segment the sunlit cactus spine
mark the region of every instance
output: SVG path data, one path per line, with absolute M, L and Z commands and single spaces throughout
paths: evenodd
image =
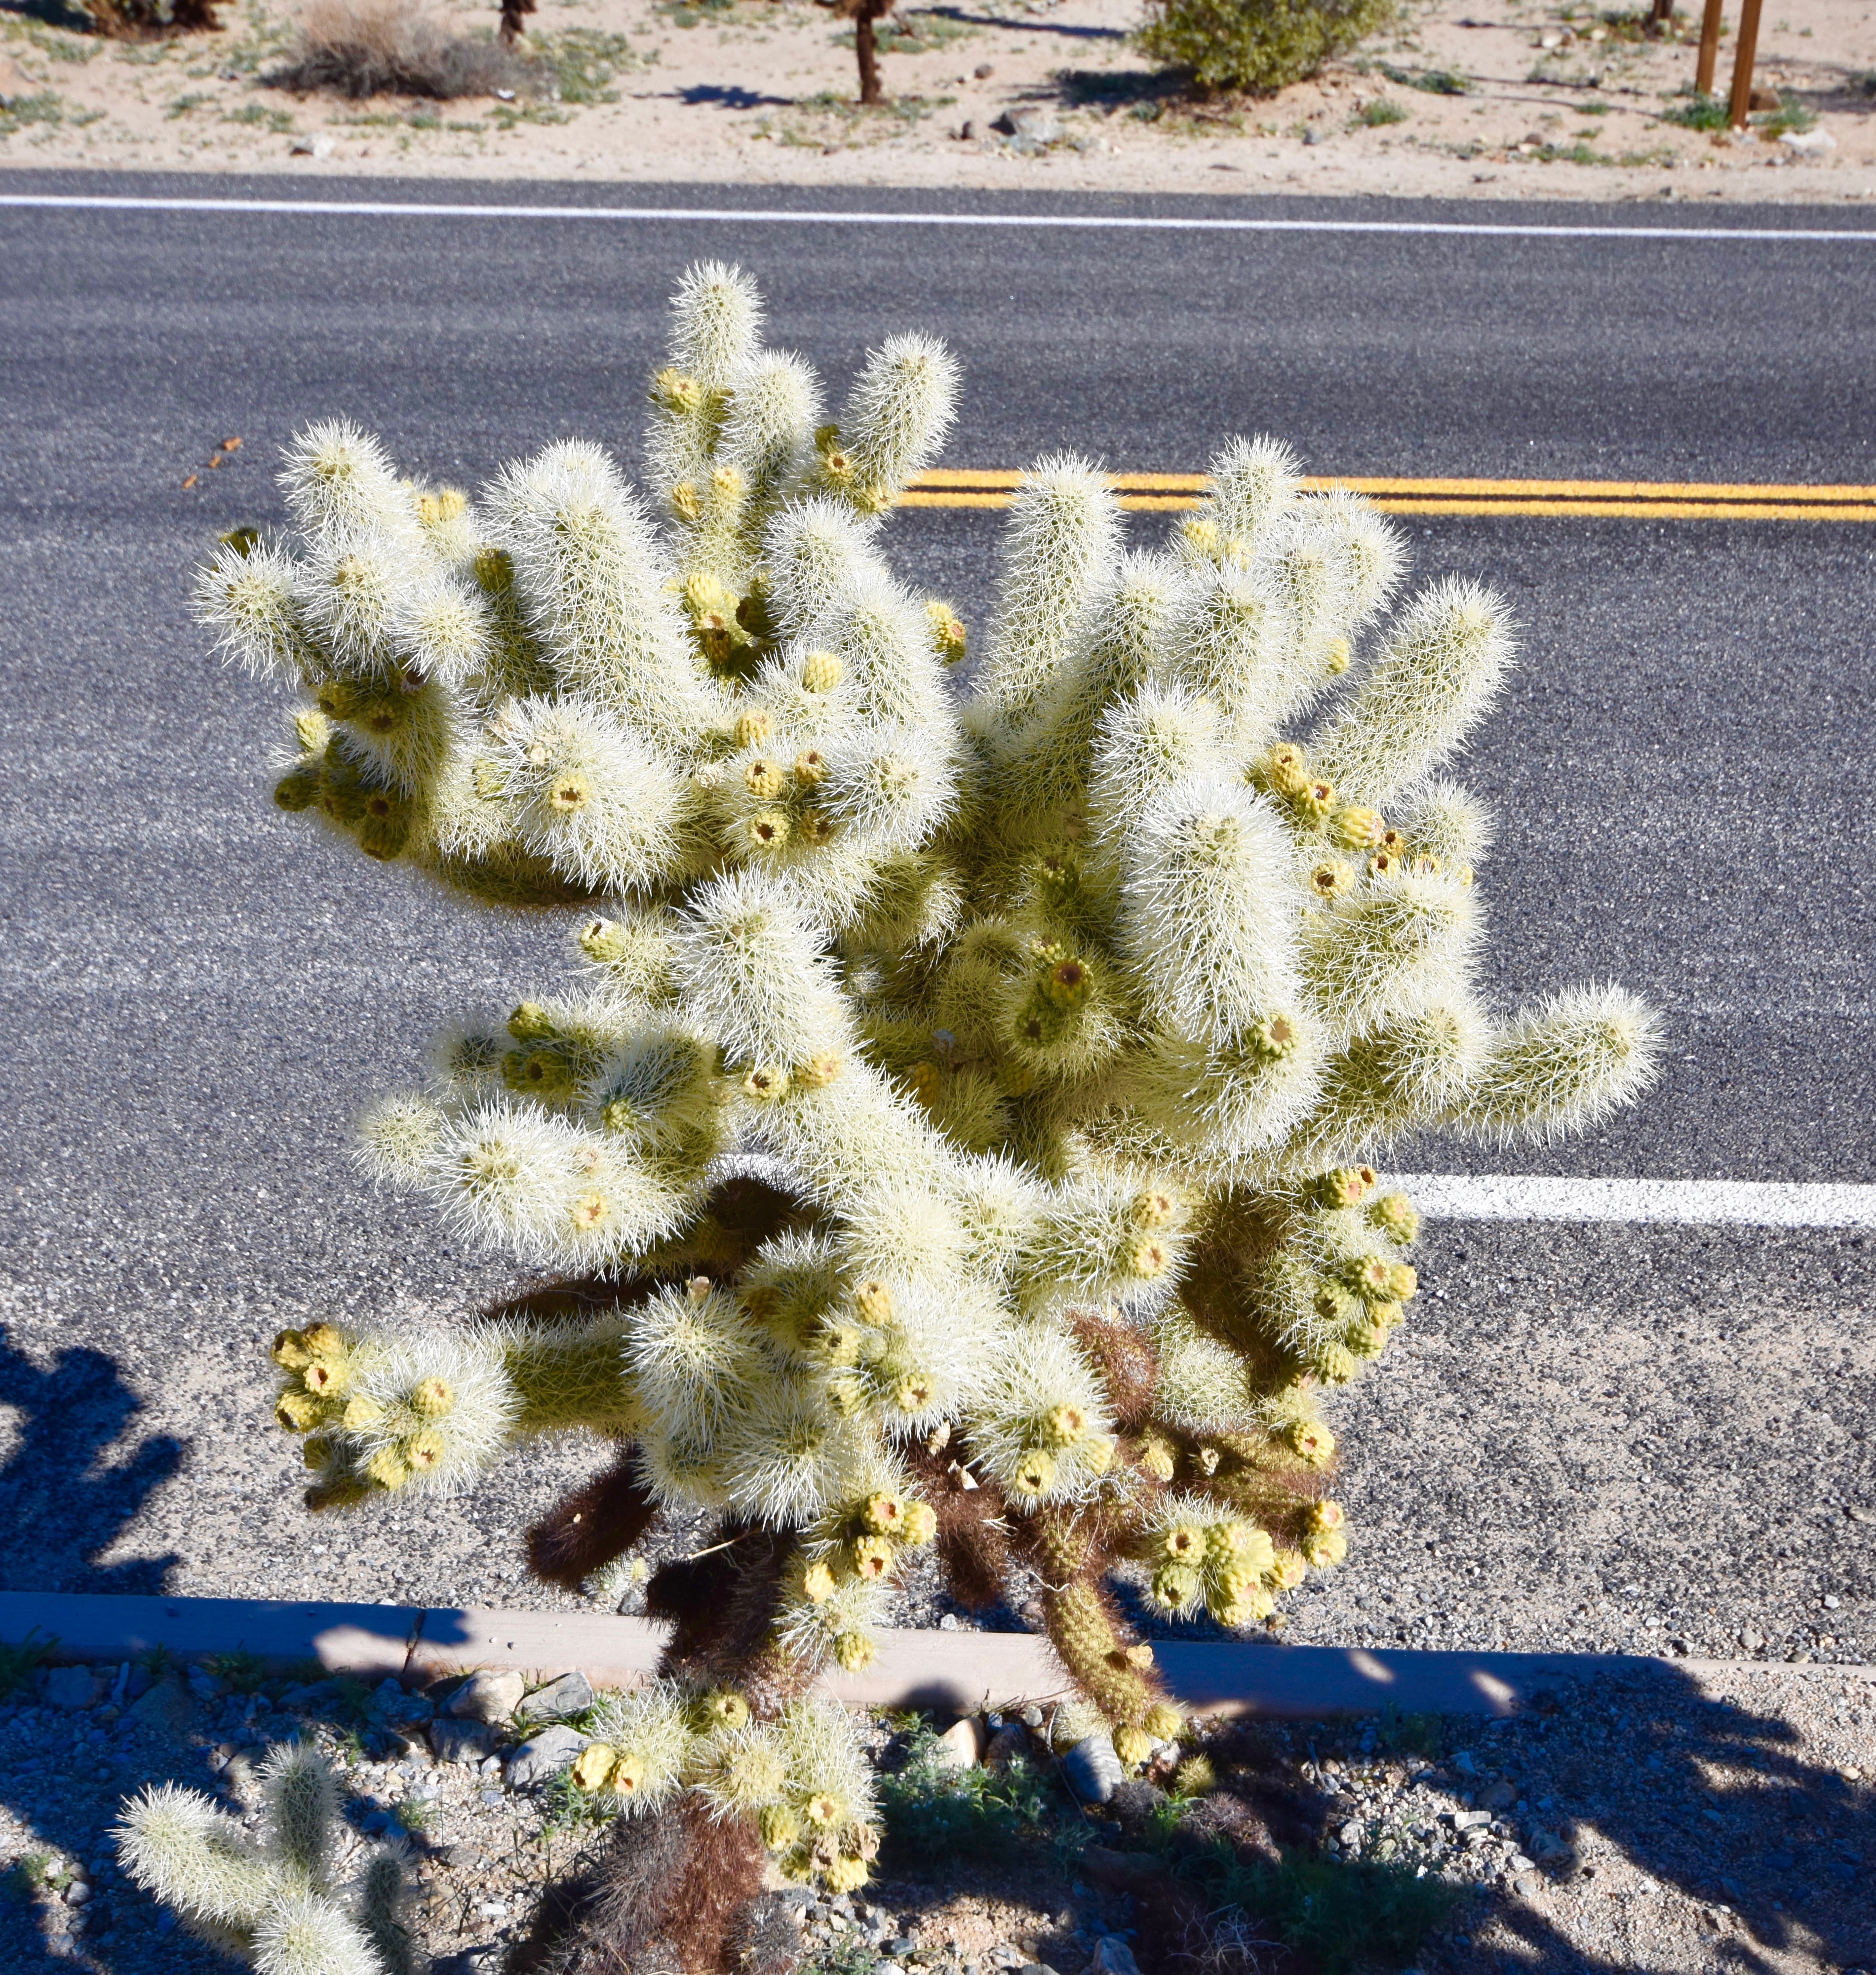
M 1131 1571 L 1161 1613 L 1250 1626 L 1348 1547 L 1325 1408 L 1409 1319 L 1417 1216 L 1371 1163 L 1381 1149 L 1430 1127 L 1498 1138 L 1579 1130 L 1635 1098 L 1652 1073 L 1654 1018 L 1618 988 L 1578 988 L 1506 1017 L 1477 988 L 1488 812 L 1444 774 L 1512 662 L 1506 609 L 1472 583 L 1439 583 L 1385 619 L 1405 559 L 1391 527 L 1349 491 L 1312 491 L 1280 444 L 1234 440 L 1214 462 L 1211 498 L 1158 549 L 1128 548 L 1117 496 L 1087 461 L 1045 460 L 1014 495 L 1001 597 L 974 673 L 951 605 L 902 586 L 882 556 L 882 518 L 948 429 L 957 380 L 941 345 L 902 336 L 876 351 L 833 424 L 807 366 L 761 347 L 760 299 L 737 271 L 708 265 L 687 274 L 675 298 L 672 360 L 651 381 L 650 509 L 597 446 L 565 442 L 507 469 L 476 498 L 402 482 L 373 440 L 335 422 L 296 441 L 284 478 L 297 539 L 228 545 L 200 580 L 202 613 L 234 657 L 298 689 L 278 801 L 471 894 L 577 907 L 575 978 L 517 1002 L 504 1030 L 447 1030 L 424 1088 L 384 1100 L 364 1121 L 366 1167 L 434 1201 L 445 1227 L 577 1284 L 456 1330 L 314 1329 L 280 1340 L 281 1424 L 304 1437 L 316 1507 L 456 1488 L 528 1437 L 583 1428 L 613 1444 L 613 1464 L 529 1537 L 536 1569 L 570 1585 L 622 1556 L 666 1510 L 709 1510 L 722 1525 L 705 1557 L 653 1577 L 649 1608 L 675 1622 L 664 1687 L 633 1703 L 582 1779 L 620 1802 L 702 1802 L 799 1874 L 863 1878 L 872 1830 L 857 1782 L 820 1793 L 846 1821 L 817 1824 L 788 1785 L 803 1689 L 822 1668 L 864 1668 L 905 1554 L 931 1542 L 961 1602 L 994 1604 L 1020 1572 L 1096 1727 L 1134 1763 L 1177 1733 L 1181 1718 L 1108 1585 Z M 833 1763 L 833 1717 L 815 1714 L 813 1747 Z
M 406 1862 L 394 1845 L 370 1847 L 354 1885 L 343 1889 L 333 1885 L 333 1855 L 340 1832 L 337 1782 L 323 1756 L 291 1743 L 271 1750 L 261 1771 L 264 1819 L 258 1835 L 202 1793 L 174 1785 L 150 1787 L 126 1804 L 115 1835 L 127 1876 L 176 1912 L 191 1933 L 249 1960 L 260 1975 L 418 1975 L 429 1963 L 419 1951 L 409 1919 Z

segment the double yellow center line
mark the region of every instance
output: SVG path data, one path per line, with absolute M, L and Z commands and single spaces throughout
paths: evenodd
M 1548 518 L 1594 516 L 1623 519 L 1876 521 L 1876 486 L 1799 484 L 1753 484 L 1352 477 L 1306 479 L 1302 485 L 1315 491 L 1342 485 L 1367 496 L 1380 511 L 1397 514 Z M 1017 471 L 938 468 L 915 477 L 899 498 L 899 505 L 913 508 L 1005 508 L 1024 476 Z M 1204 475 L 1135 473 L 1108 475 L 1125 510 L 1178 511 L 1201 506 L 1210 482 Z

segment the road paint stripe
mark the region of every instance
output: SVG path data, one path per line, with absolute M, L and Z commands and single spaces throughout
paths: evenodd
M 1390 1175 L 1387 1182 L 1406 1191 L 1423 1214 L 1431 1219 L 1598 1221 L 1733 1225 L 1789 1228 L 1876 1227 L 1876 1185 L 1489 1176 Z
M 971 228 L 1469 236 L 1480 237 L 1876 244 L 1876 226 L 1855 228 L 1570 225 L 1172 215 L 971 212 L 963 213 L 682 207 L 621 208 L 448 202 L 0 193 L 0 205 L 24 209 L 140 211 L 324 216 L 502 219 L 544 220 Z
M 1308 478 L 1302 484 L 1311 491 L 1345 486 L 1364 495 L 1382 512 L 1399 514 L 1546 518 L 1596 516 L 1623 519 L 1876 521 L 1876 487 L 1835 485 L 1603 481 L 1329 476 Z M 1000 508 L 1007 507 L 1025 475 L 1012 469 L 939 468 L 915 476 L 897 502 L 908 508 Z M 1201 474 L 1116 473 L 1106 476 L 1123 510 L 1180 512 L 1202 507 L 1210 479 Z

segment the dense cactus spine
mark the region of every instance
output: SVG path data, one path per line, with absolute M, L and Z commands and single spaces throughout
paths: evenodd
M 621 1809 L 733 1823 L 792 1872 L 857 1885 L 875 1845 L 863 1774 L 836 1714 L 803 1696 L 818 1668 L 862 1668 L 903 1558 L 928 1541 L 966 1602 L 988 1602 L 1013 1565 L 1038 1572 L 1049 1635 L 1125 1760 L 1141 1760 L 1178 1722 L 1102 1580 L 1131 1570 L 1160 1611 L 1248 1626 L 1347 1547 L 1324 1401 L 1381 1355 L 1411 1308 L 1417 1216 L 1366 1162 L 1426 1127 L 1546 1136 L 1634 1100 L 1651 1073 L 1654 1018 L 1615 988 L 1578 989 L 1504 1020 L 1475 984 L 1489 816 L 1441 770 L 1493 702 L 1511 656 L 1506 610 L 1476 585 L 1438 584 L 1380 626 L 1405 561 L 1389 525 L 1345 489 L 1309 494 L 1280 445 L 1234 441 L 1213 462 L 1211 499 L 1158 551 L 1124 551 L 1116 498 L 1086 460 L 1045 460 L 1017 494 L 1001 600 L 968 690 L 947 679 L 968 641 L 949 605 L 897 583 L 879 550 L 882 515 L 949 426 L 956 374 L 941 345 L 911 336 L 881 346 L 833 424 L 805 365 L 761 347 L 761 304 L 744 276 L 712 264 L 686 276 L 651 399 L 652 518 L 599 448 L 564 442 L 505 471 L 475 500 L 400 483 L 373 442 L 336 425 L 297 442 L 285 477 L 301 543 L 227 544 L 200 582 L 200 610 L 232 658 L 305 688 L 278 802 L 474 895 L 577 905 L 580 990 L 445 1035 L 429 1086 L 372 1111 L 360 1156 L 375 1178 L 429 1193 L 448 1228 L 576 1279 L 564 1315 L 522 1311 L 454 1334 L 320 1326 L 280 1340 L 281 1425 L 306 1436 L 316 1504 L 456 1485 L 527 1435 L 586 1426 L 611 1443 L 614 1467 L 580 1494 L 637 1536 L 663 1507 L 712 1510 L 721 1540 L 647 1594 L 675 1627 L 665 1684 L 622 1703 L 575 1779 Z M 550 1572 L 618 1549 L 544 1524 L 531 1540 Z

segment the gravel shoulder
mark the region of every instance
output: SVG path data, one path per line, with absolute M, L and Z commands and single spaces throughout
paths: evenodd
M 1764 23 L 1756 77 L 1822 120 L 1801 149 L 1763 132 L 1746 144 L 1663 119 L 1693 80 L 1698 9 L 1679 15 L 1667 39 L 1644 39 L 1638 10 L 1501 0 L 1485 18 L 1454 0 L 1408 1 L 1398 25 L 1307 81 L 1263 99 L 1187 106 L 1129 46 L 1141 0 L 1017 0 L 993 8 L 907 4 L 885 47 L 886 109 L 856 110 L 850 31 L 807 0 L 562 0 L 535 18 L 534 41 L 551 52 L 561 92 L 551 100 L 337 102 L 264 86 L 292 44 L 302 0 L 239 0 L 219 33 L 151 44 L 102 44 L 15 11 L 0 16 L 0 94 L 17 100 L 0 118 L 0 166 L 271 173 L 302 179 L 386 175 L 554 180 L 1227 193 L 1234 191 L 1526 200 L 1856 201 L 1876 196 L 1876 28 L 1860 0 L 1791 0 Z M 454 30 L 487 31 L 488 0 L 432 0 L 432 11 Z M 1043 113 L 1042 137 L 1000 133 L 998 120 L 1023 109 Z M 1720 88 L 1730 79 L 1730 42 L 1723 48 Z

